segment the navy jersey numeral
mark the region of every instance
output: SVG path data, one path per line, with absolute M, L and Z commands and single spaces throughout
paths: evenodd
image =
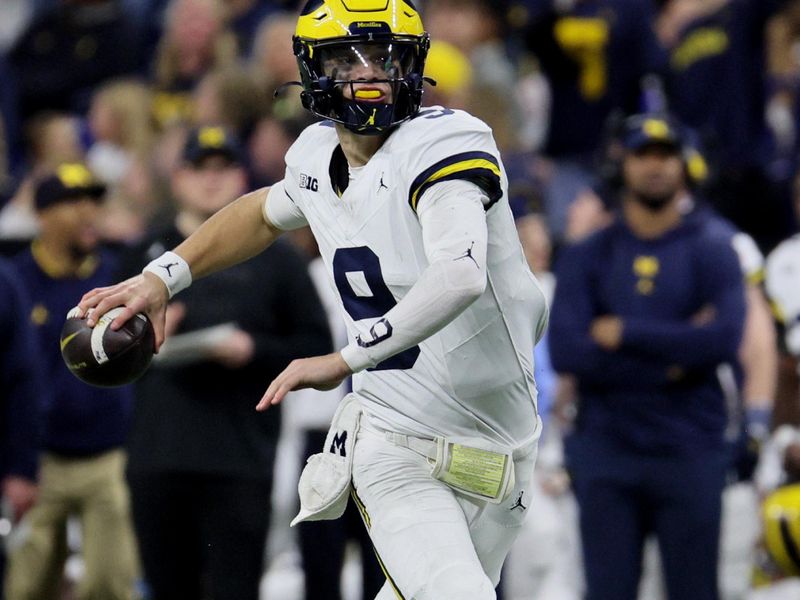
M 429 108 L 423 110 L 419 112 L 417 116 L 427 119 L 435 119 L 451 115 L 456 113 L 452 110 L 447 108 Z
M 384 280 L 378 256 L 367 246 L 336 249 L 333 259 L 333 270 L 335 283 L 341 297 L 345 310 L 356 321 L 381 317 L 397 304 Z M 387 359 L 370 370 L 409 369 L 413 367 L 420 353 L 419 346 L 414 346 Z M 363 295 L 357 294 L 348 279 L 347 273 L 362 274 L 369 290 L 360 291 Z M 390 330 L 388 335 L 384 335 L 380 340 L 387 339 L 391 334 Z

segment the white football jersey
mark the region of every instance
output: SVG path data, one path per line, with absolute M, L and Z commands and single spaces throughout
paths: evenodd
M 350 339 L 368 335 L 371 326 L 405 296 L 428 265 L 415 206 L 425 191 L 436 182 L 460 179 L 478 184 L 491 200 L 486 209 L 488 232 L 487 287 L 483 295 L 450 323 L 419 344 L 353 376 L 353 386 L 371 422 L 384 429 L 423 437 L 446 436 L 460 442 L 485 447 L 515 448 L 537 437 L 540 429 L 533 372 L 533 346 L 542 334 L 549 314 L 544 296 L 524 259 L 507 199 L 507 179 L 489 126 L 464 112 L 433 106 L 398 127 L 340 195 L 336 191 L 330 160 L 340 143 L 333 125 L 323 122 L 308 127 L 286 153 L 287 175 L 274 193 L 284 193 L 293 204 L 294 225 L 309 224 L 315 236 L 328 273 L 338 293 Z

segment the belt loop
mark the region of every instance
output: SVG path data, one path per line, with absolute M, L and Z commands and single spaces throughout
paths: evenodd
M 388 442 L 400 447 L 407 448 L 424 457 L 430 460 L 436 460 L 436 451 L 437 445 L 435 441 L 422 438 L 418 438 L 395 432 L 389 431 L 385 431 L 385 438 Z

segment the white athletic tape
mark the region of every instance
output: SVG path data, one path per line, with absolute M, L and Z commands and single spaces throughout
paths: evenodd
M 109 360 L 103 345 L 103 338 L 106 331 L 113 321 L 124 309 L 124 307 L 117 307 L 104 314 L 97 322 L 92 331 L 91 338 L 91 346 L 93 355 L 98 364 L 103 364 Z

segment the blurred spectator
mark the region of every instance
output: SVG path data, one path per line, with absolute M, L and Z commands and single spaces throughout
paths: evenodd
M 66 112 L 45 111 L 36 115 L 26 122 L 25 135 L 29 154 L 28 159 L 30 172 L 38 177 L 43 171 L 51 171 L 62 163 L 80 161 L 83 157 L 83 150 L 80 138 L 80 126 L 78 118 L 74 115 Z
M 331 344 L 327 321 L 302 259 L 288 244 L 276 244 L 265 252 L 233 268 L 200 280 L 169 306 L 169 335 L 150 371 L 137 383 L 128 475 L 143 567 L 153 600 L 205 597 L 204 592 L 216 600 L 256 600 L 264 563 L 274 462 L 280 427 L 280 410 L 254 413 L 255 403 L 263 392 L 265 382 L 277 375 L 293 357 L 328 352 Z M 150 233 L 129 257 L 127 272 L 133 273 L 168 248 L 180 243 L 207 219 L 246 191 L 247 183 L 238 141 L 221 127 L 203 127 L 191 133 L 184 148 L 183 163 L 171 176 L 172 190 L 179 209 L 174 221 Z
M 6 0 L 0 6 L 0 55 L 3 55 L 14 43 L 27 26 L 34 13 L 34 3 L 29 0 Z
M 474 78 L 477 82 L 509 91 L 515 83 L 515 71 L 507 53 L 504 36 L 505 31 L 504 16 L 505 2 L 484 0 L 428 0 L 424 7 L 425 21 L 427 29 L 433 39 L 452 44 L 468 57 L 473 67 Z
M 517 231 L 520 239 L 527 263 L 539 282 L 544 287 L 546 299 L 551 302 L 554 286 L 554 277 L 551 271 L 551 262 L 553 249 L 551 236 L 542 215 L 535 212 L 516 218 Z
M 158 139 L 152 112 L 152 94 L 149 86 L 135 79 L 111 80 L 96 90 L 88 116 L 88 143 L 87 162 L 93 171 L 109 188 L 100 227 L 103 238 L 108 241 L 127 242 L 139 239 L 148 223 L 158 211 L 160 197 L 155 187 L 153 171 L 153 152 Z
M 263 21 L 257 32 L 250 61 L 251 68 L 255 79 L 259 84 L 269 100 L 272 100 L 271 110 L 278 118 L 307 118 L 307 114 L 300 104 L 300 88 L 287 85 L 273 101 L 273 96 L 284 83 L 299 80 L 298 65 L 292 49 L 292 40 L 296 26 L 296 16 L 292 14 L 278 13 Z
M 556 374 L 551 365 L 546 334 L 534 349 L 534 371 L 538 394 L 536 404 L 544 426 L 540 443 L 534 482 L 527 501 L 535 508 L 537 517 L 528 519 L 510 554 L 503 575 L 504 590 L 509 600 L 524 600 L 532 598 L 546 600 L 579 600 L 583 595 L 583 578 L 576 575 L 576 567 L 580 564 L 576 505 L 568 486 L 569 480 L 563 464 L 562 429 L 553 414 L 557 383 Z M 550 304 L 555 283 L 551 269 L 552 244 L 544 216 L 531 212 L 516 219 L 517 229 L 527 263 L 539 282 Z
M 594 155 L 602 140 L 606 120 L 614 110 L 629 114 L 641 111 L 642 85 L 646 77 L 659 69 L 659 50 L 651 25 L 652 15 L 651 3 L 637 0 L 530 0 L 525 3 L 528 8 L 528 25 L 524 30 L 526 46 L 538 59 L 541 70 L 550 84 L 552 98 L 548 132 L 544 147 L 545 154 L 556 162 L 545 188 L 545 206 L 553 236 L 560 241 L 564 234 L 569 206 L 582 191 L 591 187 Z
M 248 55 L 251 51 L 258 28 L 261 23 L 279 8 L 273 0 L 225 0 L 231 29 L 237 37 L 240 55 Z
M 551 111 L 551 89 L 546 77 L 542 73 L 536 58 L 529 54 L 525 54 L 520 62 L 519 71 L 519 77 L 514 90 L 514 96 L 519 114 L 519 137 L 523 148 L 530 151 L 541 151 L 544 146 L 549 128 L 549 115 Z
M 61 164 L 83 160 L 83 152 L 80 140 L 78 119 L 70 114 L 46 111 L 31 118 L 26 125 L 26 133 L 28 151 L 29 175 L 17 189 L 14 196 L 0 211 L 0 238 L 13 239 L 29 239 L 36 234 L 38 225 L 34 202 L 34 179 L 46 172 L 50 172 Z
M 783 349 L 795 358 L 800 357 L 800 292 L 800 234 L 796 234 L 782 242 L 768 257 L 766 272 L 766 289 L 773 302 L 776 313 L 782 325 L 783 331 Z M 793 200 L 795 213 L 800 221 L 800 170 L 795 176 Z
M 147 68 L 151 65 L 156 49 L 164 27 L 166 10 L 169 0 L 121 0 L 125 11 L 134 26 L 139 38 L 139 46 L 141 54 L 141 61 L 136 61 L 144 67 L 143 74 L 147 72 Z
M 88 118 L 88 127 L 91 138 L 87 156 L 87 162 L 97 176 L 106 184 L 113 185 L 121 183 L 136 161 L 145 161 L 150 157 L 157 133 L 151 109 L 152 105 L 152 96 L 150 88 L 140 81 L 128 79 L 110 81 L 97 88 L 92 98 Z
M 754 482 L 754 472 L 764 444 L 769 437 L 777 386 L 778 358 L 776 333 L 770 307 L 762 286 L 764 279 L 764 260 L 753 239 L 745 233 L 735 231 L 729 224 L 727 234 L 738 254 L 745 281 L 747 311 L 743 338 L 739 351 L 739 361 L 742 371 L 736 397 L 737 402 L 732 414 L 730 431 L 732 458 L 728 485 L 724 491 L 720 567 L 720 581 L 723 598 L 735 599 L 744 597 L 750 588 L 759 528 L 757 517 L 759 504 L 758 491 Z
M 730 242 L 711 232 L 703 213 L 684 214 L 681 207 L 685 186 L 681 133 L 671 120 L 641 114 L 628 120 L 623 134 L 623 197 L 619 220 L 562 253 L 551 317 L 550 344 L 554 368 L 577 377 L 580 407 L 574 431 L 567 443 L 567 460 L 580 510 L 580 521 L 588 599 L 636 599 L 645 536 L 652 531 L 660 543 L 669 598 L 718 599 L 717 568 L 722 493 L 729 460 L 724 440 L 727 411 L 716 368 L 722 363 L 734 363 L 744 324 L 745 304 L 741 272 Z
M 688 198 L 684 210 L 706 211 L 709 231 L 731 244 L 738 256 L 746 293 L 746 317 L 743 337 L 736 362 L 720 368 L 718 374 L 728 401 L 728 425 L 725 436 L 730 449 L 730 464 L 727 484 L 723 494 L 719 573 L 721 599 L 730 600 L 744 598 L 751 585 L 751 577 L 756 558 L 755 552 L 759 531 L 758 515 L 759 499 L 753 476 L 762 446 L 769 437 L 773 402 L 775 398 L 778 368 L 776 336 L 769 305 L 761 285 L 764 277 L 764 260 L 753 239 L 705 207 L 695 207 Z M 664 597 L 663 582 L 659 575 L 660 563 L 646 555 L 645 570 L 639 596 L 643 600 L 657 600 Z M 658 553 L 653 542 L 647 552 Z
M 0 80 L 4 84 L 0 88 L 0 209 L 13 191 L 13 177 L 19 175 L 22 167 L 21 130 L 18 113 L 16 90 L 16 83 L 9 64 L 4 55 L 0 52 Z
M 72 301 L 91 288 L 106 285 L 116 274 L 116 264 L 107 253 L 99 249 L 96 225 L 104 190 L 81 163 L 64 164 L 37 181 L 35 203 L 41 231 L 29 249 L 15 258 L 15 265 L 34 305 L 29 316 L 36 330 L 36 347 L 44 368 L 42 379 L 48 382 L 45 406 L 45 425 L 38 500 L 22 522 L 27 531 L 9 555 L 6 591 L 7 600 L 56 599 L 67 553 L 66 528 L 68 517 L 75 514 L 81 522 L 83 560 L 87 568 L 79 584 L 78 597 L 130 600 L 136 571 L 135 545 L 130 520 L 128 493 L 124 478 L 125 455 L 122 448 L 128 431 L 132 394 L 130 387 L 110 389 L 92 387 L 76 379 L 63 362 L 58 345 L 61 328 Z
M 447 42 L 437 40 L 432 41 L 425 64 L 425 75 L 435 80 L 437 85 L 426 87 L 423 96 L 423 106 L 430 106 L 439 105 L 453 109 L 464 109 L 467 100 L 466 96 L 473 81 L 473 69 L 469 58 L 455 46 Z
M 26 294 L 16 273 L 5 259 L 0 259 L 0 342 L 0 470 L 0 483 L 3 507 L 0 519 L 4 529 L 0 534 L 5 542 L 0 553 L 0 587 L 2 587 L 5 570 L 5 560 L 11 532 L 35 501 L 37 493 L 36 485 L 41 418 L 42 382 L 38 358 L 35 348 L 32 328 L 27 318 L 29 305 Z
M 127 242 L 139 239 L 149 221 L 159 210 L 159 195 L 156 190 L 152 170 L 152 153 L 158 138 L 152 113 L 152 96 L 150 88 L 137 79 L 111 80 L 96 90 L 88 116 L 88 141 L 87 163 L 93 171 L 109 188 L 100 225 L 101 234 L 106 241 Z
M 369 535 L 355 506 L 350 503 L 343 516 L 335 520 L 302 522 L 297 526 L 303 564 L 305 600 L 343 600 L 340 585 L 348 541 L 354 541 L 359 548 L 361 568 L 361 598 L 374 599 L 386 580 L 374 553 Z M 348 391 L 349 379 L 335 389 L 325 392 L 309 388 L 293 392 L 291 402 L 286 405 L 294 416 L 293 422 L 301 428 L 303 439 L 302 464 L 324 447 L 326 436 L 338 404 Z M 316 290 L 321 298 L 333 337 L 334 348 L 347 343 L 347 332 L 339 312 L 338 299 L 330 284 L 315 240 L 308 227 L 291 232 L 291 240 L 310 257 L 309 271 Z
M 154 102 L 154 114 L 161 127 L 175 121 L 190 121 L 192 112 L 191 91 L 206 73 L 215 68 L 233 65 L 237 60 L 237 43 L 234 34 L 227 28 L 223 0 L 171 0 L 166 11 L 166 24 L 159 43 L 153 67 L 153 84 L 156 91 Z
M 94 86 L 109 78 L 134 72 L 137 68 L 138 48 L 133 29 L 122 9 L 119 0 L 62 0 L 43 11 L 35 18 L 9 53 L 9 60 L 14 68 L 18 91 L 20 113 L 24 119 L 42 110 L 67 110 L 85 114 Z
M 766 33 L 768 82 L 767 86 L 768 98 L 767 102 L 766 121 L 776 145 L 776 149 L 783 154 L 795 150 L 798 140 L 797 122 L 799 106 L 797 92 L 800 81 L 800 62 L 795 54 L 800 34 L 800 3 L 795 0 L 788 0 L 782 9 L 768 20 Z
M 505 91 L 483 83 L 477 82 L 469 88 L 465 101 L 465 109 L 471 114 L 484 121 L 491 127 L 498 147 L 505 156 L 519 151 L 519 143 L 513 115 L 513 99 Z
M 798 390 L 797 377 L 800 373 L 800 234 L 795 234 L 782 242 L 768 255 L 766 265 L 766 290 L 771 300 L 781 328 L 781 352 L 790 359 L 784 362 L 793 376 L 789 392 L 783 398 L 783 406 L 776 406 L 776 424 L 779 425 L 765 451 L 765 457 L 759 466 L 758 479 L 763 490 L 768 491 L 780 485 L 800 481 L 800 394 Z M 795 175 L 793 194 L 794 211 L 800 221 L 800 173 Z
M 698 131 L 717 174 L 709 196 L 722 214 L 730 219 L 741 229 L 753 235 L 762 247 L 770 248 L 788 234 L 790 210 L 784 198 L 767 176 L 766 169 L 774 150 L 765 121 L 766 88 L 765 33 L 768 20 L 785 0 L 668 0 L 662 7 L 656 26 L 660 41 L 668 54 L 666 85 L 671 111 L 686 124 Z M 781 88 L 773 87 L 775 93 Z
M 487 123 L 492 129 L 495 139 L 502 154 L 509 182 L 509 202 L 513 215 L 517 219 L 532 212 L 539 214 L 543 213 L 543 181 L 547 178 L 549 162 L 543 160 L 539 154 L 522 147 L 519 136 L 520 131 L 515 126 L 513 114 L 513 99 L 502 90 L 476 82 L 467 89 L 464 104 L 467 111 Z M 546 229 L 549 236 L 549 226 L 544 223 Z
M 248 153 L 250 158 L 251 178 L 255 188 L 271 185 L 285 177 L 285 154 L 306 125 L 306 120 L 301 121 L 296 119 L 282 119 L 272 116 L 262 118 L 257 124 L 248 142 Z
M 564 233 L 564 241 L 569 244 L 577 242 L 589 237 L 592 233 L 609 225 L 613 219 L 613 215 L 598 195 L 592 190 L 587 188 L 581 191 L 569 207 L 566 226 Z
M 193 94 L 193 122 L 198 126 L 219 124 L 227 128 L 241 139 L 248 139 L 258 119 L 268 111 L 270 100 L 244 67 L 230 66 L 209 72 L 200 80 Z

